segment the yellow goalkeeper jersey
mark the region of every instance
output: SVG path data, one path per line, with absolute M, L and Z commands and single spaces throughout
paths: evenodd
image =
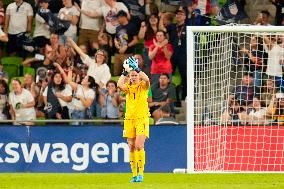
M 140 81 L 138 84 L 134 84 L 126 83 L 126 88 L 124 92 L 125 92 L 126 96 L 126 108 L 125 119 L 132 119 L 145 118 L 150 116 L 147 99 L 148 97 L 148 92 L 149 88 L 144 81 Z

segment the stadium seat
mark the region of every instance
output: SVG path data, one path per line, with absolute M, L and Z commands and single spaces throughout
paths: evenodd
M 23 75 L 28 74 L 26 73 L 33 75 L 31 76 L 35 77 L 35 69 L 30 67 L 24 66 L 23 69 Z
M 172 76 L 172 82 L 175 86 L 176 87 L 180 85 L 181 83 L 181 77 L 179 72 L 177 68 L 175 72 Z
M 149 119 L 149 125 L 154 125 L 154 120 L 151 116 Z
M 112 76 L 111 79 L 112 80 L 116 82 L 117 82 L 120 76 Z
M 19 76 L 19 72 L 20 68 L 18 65 L 14 64 L 3 64 L 3 70 L 8 73 L 9 80 L 10 82 L 12 78 L 15 77 Z
M 11 64 L 20 65 L 18 66 L 22 65 L 23 59 L 20 57 L 12 56 L 10 57 L 5 57 L 1 58 L 2 65 L 3 64 Z
M 16 79 L 16 78 L 20 80 L 23 85 L 24 79 L 24 77 L 12 77 L 10 81 L 14 80 L 12 79 Z M 12 83 L 10 82 L 9 85 L 9 90 L 12 91 Z

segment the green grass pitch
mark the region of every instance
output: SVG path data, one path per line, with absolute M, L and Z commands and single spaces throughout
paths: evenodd
M 129 188 L 134 189 L 284 189 L 284 174 L 205 174 L 173 174 L 169 173 L 161 174 L 151 174 L 149 173 L 145 174 L 145 179 L 143 183 L 128 183 L 132 174 L 55 174 L 47 174 L 15 173 L 8 174 L 4 173 L 0 173 L 0 189 L 125 189 Z

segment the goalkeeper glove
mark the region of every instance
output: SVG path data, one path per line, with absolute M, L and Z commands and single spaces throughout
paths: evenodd
M 136 70 L 138 67 L 138 63 L 137 59 L 133 56 L 132 56 L 128 58 L 128 63 L 130 67 L 134 70 Z
M 138 66 L 135 70 L 138 74 L 141 70 Z

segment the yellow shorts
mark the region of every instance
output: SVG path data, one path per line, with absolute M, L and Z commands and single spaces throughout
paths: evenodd
M 146 118 L 132 119 L 128 119 L 124 120 L 124 124 L 123 137 L 128 138 L 134 138 L 138 135 L 145 135 L 148 139 L 149 137 L 149 119 L 148 117 Z

